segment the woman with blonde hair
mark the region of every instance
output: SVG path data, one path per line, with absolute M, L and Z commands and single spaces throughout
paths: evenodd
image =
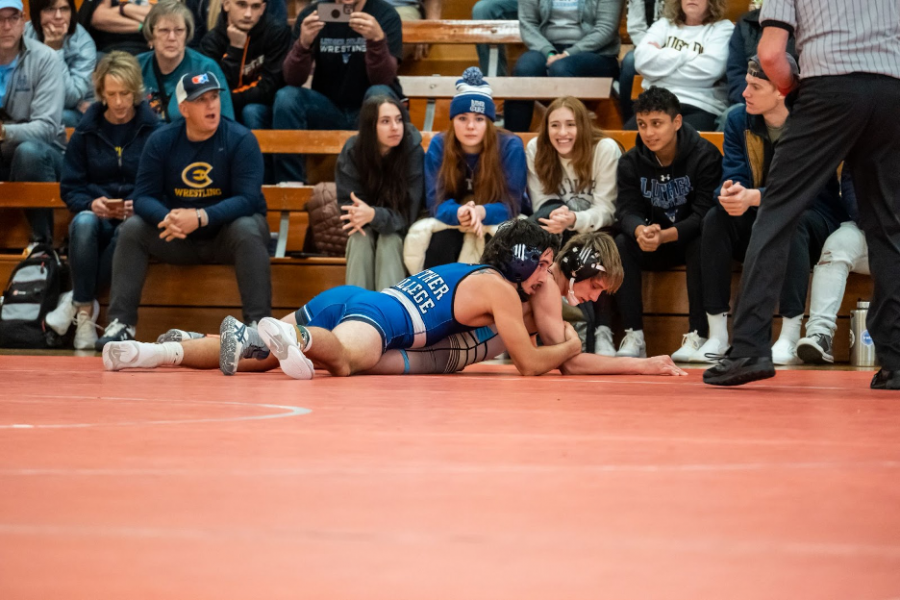
M 424 268 L 456 261 L 463 247 L 465 233 L 471 233 L 482 239 L 486 226 L 493 226 L 521 214 L 525 191 L 527 169 L 523 144 L 518 136 L 497 129 L 494 124 L 496 111 L 489 85 L 483 80 L 481 70 L 471 66 L 457 83 L 457 92 L 450 106 L 451 124 L 447 131 L 437 134 L 430 143 L 425 159 L 426 200 L 431 215 L 450 228 L 435 232 L 432 236 L 425 255 Z
M 551 233 L 563 235 L 564 243 L 574 234 L 595 231 L 612 225 L 615 221 L 616 169 L 622 150 L 616 141 L 607 137 L 592 123 L 589 112 L 581 101 L 571 96 L 564 96 L 553 101 L 546 111 L 537 136 L 528 143 L 526 150 L 528 173 L 528 190 L 534 211 L 533 218 Z
M 683 121 L 699 131 L 716 131 L 716 119 L 727 109 L 727 85 L 725 76 L 730 42 L 734 24 L 726 18 L 727 0 L 666 0 L 663 17 L 652 25 L 635 50 L 635 68 L 643 77 L 642 89 L 647 90 L 653 86 L 667 89 L 676 95 L 681 104 Z M 636 120 L 633 116 L 626 125 L 626 129 L 637 129 Z
M 63 335 L 74 319 L 76 324 L 75 349 L 93 349 L 96 339 L 97 291 L 110 282 L 112 260 L 118 227 L 125 218 L 133 214 L 132 197 L 140 157 L 146 141 L 161 123 L 143 99 L 143 83 L 138 62 L 131 54 L 116 50 L 104 56 L 98 64 L 94 77 L 94 89 L 98 101 L 89 107 L 72 136 L 66 150 L 60 189 L 62 198 L 74 216 L 69 228 L 69 263 L 72 271 L 73 291 L 65 294 L 61 306 L 47 317 L 47 323 Z

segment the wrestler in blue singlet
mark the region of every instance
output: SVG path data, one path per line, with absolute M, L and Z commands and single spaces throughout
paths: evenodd
M 321 293 L 296 312 L 297 323 L 332 330 L 340 323 L 353 320 L 365 322 L 376 328 L 382 337 L 383 351 L 394 349 L 421 348 L 453 334 L 476 329 L 457 322 L 454 317 L 453 304 L 456 288 L 463 279 L 475 271 L 493 268 L 487 265 L 470 265 L 459 263 L 451 263 L 420 272 L 381 292 L 375 292 L 352 286 L 341 286 Z

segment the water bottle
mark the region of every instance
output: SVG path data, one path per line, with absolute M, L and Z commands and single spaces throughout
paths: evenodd
M 869 367 L 875 366 L 876 357 L 874 344 L 866 326 L 866 319 L 869 306 L 869 301 L 858 301 L 856 310 L 851 311 L 850 332 L 850 364 L 854 366 Z

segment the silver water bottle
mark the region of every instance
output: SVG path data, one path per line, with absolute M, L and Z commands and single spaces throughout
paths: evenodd
M 850 364 L 854 366 L 870 367 L 875 366 L 876 359 L 874 343 L 867 329 L 866 320 L 869 306 L 869 302 L 860 300 L 857 304 L 857 308 L 851 312 L 850 329 Z

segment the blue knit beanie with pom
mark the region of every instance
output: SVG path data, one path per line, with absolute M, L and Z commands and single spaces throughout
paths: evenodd
M 467 113 L 476 113 L 483 114 L 494 122 L 496 111 L 490 86 L 484 81 L 482 73 L 478 67 L 469 67 L 464 72 L 462 76 L 456 83 L 457 92 L 450 104 L 450 119 L 460 114 Z

